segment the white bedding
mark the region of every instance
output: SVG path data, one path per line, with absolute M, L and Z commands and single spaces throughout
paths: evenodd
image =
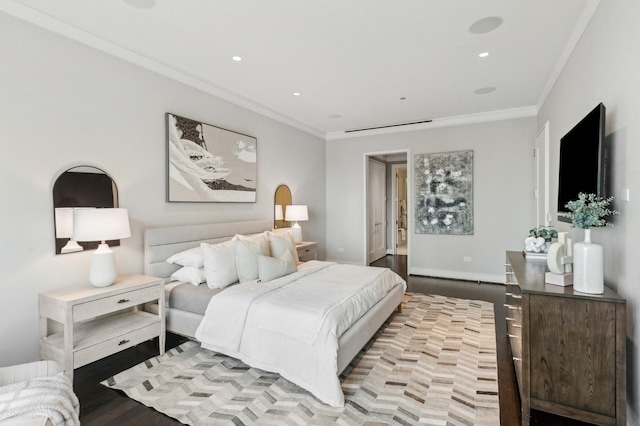
M 395 286 L 401 284 L 406 291 L 406 284 L 402 278 L 388 269 L 337 264 L 329 262 L 311 261 L 299 265 L 297 272 L 266 283 L 255 281 L 239 284 L 225 290 L 211 299 L 204 317 L 195 335 L 204 348 L 240 359 L 251 366 L 265 370 L 276 372 L 314 394 L 320 400 L 332 406 L 344 406 L 344 397 L 340 385 L 337 368 L 338 339 L 346 330 Z

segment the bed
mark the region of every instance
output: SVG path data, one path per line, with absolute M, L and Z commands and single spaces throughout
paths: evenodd
M 198 246 L 202 243 L 217 244 L 229 241 L 237 234 L 246 235 L 257 234 L 272 230 L 272 220 L 250 221 L 152 228 L 146 229 L 144 239 L 144 274 L 163 278 L 165 282 L 166 301 L 166 329 L 171 332 L 194 339 L 199 326 L 205 317 L 204 313 L 210 305 L 237 290 L 237 286 L 230 286 L 221 291 L 209 289 L 206 283 L 195 285 L 174 281 L 170 278 L 181 266 L 166 262 L 172 256 Z M 370 308 L 343 332 L 337 335 L 337 353 L 332 356 L 333 372 L 328 379 L 332 381 L 333 391 L 327 393 L 286 370 L 289 363 L 285 356 L 280 362 L 285 364 L 284 368 L 265 365 L 258 359 L 253 366 L 267 370 L 278 372 L 284 377 L 310 391 L 322 401 L 333 406 L 342 406 L 344 401 L 337 377 L 393 312 L 399 308 L 406 288 L 406 284 L 398 275 L 392 284 L 388 284 L 381 299 L 373 303 Z M 302 279 L 313 282 L 309 286 L 314 286 L 316 270 L 352 273 L 358 268 L 370 274 L 380 269 L 331 264 L 327 262 L 311 261 L 300 265 L 297 271 L 291 275 L 310 276 Z M 277 287 L 289 280 L 289 276 L 273 280 L 268 284 Z M 258 345 L 268 345 L 265 340 L 268 333 L 257 333 L 262 339 Z M 209 349 L 220 351 L 214 342 L 208 342 Z M 225 354 L 246 360 L 247 356 L 233 353 Z M 222 295 L 215 300 L 211 300 L 216 293 Z M 393 273 L 383 270 L 386 278 Z M 148 307 L 153 311 L 157 311 L 157 305 Z M 338 396 L 334 389 L 338 382 Z M 323 372 L 319 371 L 317 375 L 326 376 Z M 267 284 L 262 284 L 259 288 L 264 288 Z M 290 350 L 291 346 L 282 345 Z

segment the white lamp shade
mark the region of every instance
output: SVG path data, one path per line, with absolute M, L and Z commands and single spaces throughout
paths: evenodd
M 281 205 L 275 205 L 275 220 L 283 220 L 283 206 Z
M 285 218 L 286 221 L 308 221 L 308 210 L 306 205 L 290 205 L 286 207 Z
M 73 234 L 73 208 L 69 207 L 62 208 L 54 208 L 55 220 L 55 226 L 56 238 L 71 238 Z
M 73 232 L 73 239 L 77 241 L 104 241 L 131 237 L 127 208 L 97 208 L 95 209 L 74 209 Z

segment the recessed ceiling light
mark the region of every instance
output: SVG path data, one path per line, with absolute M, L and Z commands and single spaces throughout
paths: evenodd
M 149 9 L 155 6 L 155 0 L 123 0 L 123 2 L 131 6 L 142 9 Z
M 401 97 L 400 100 L 406 100 L 406 97 Z
M 234 56 L 233 55 L 232 60 L 238 62 L 242 61 L 242 57 L 238 56 Z
M 491 93 L 495 91 L 497 89 L 494 87 L 486 87 L 478 89 L 473 93 L 480 95 Z
M 293 95 L 295 96 L 299 96 L 302 95 L 298 92 L 294 92 Z
M 489 52 L 483 52 L 478 55 L 480 58 L 484 58 L 489 56 Z
M 489 17 L 481 19 L 475 22 L 469 27 L 469 31 L 474 34 L 483 34 L 487 33 L 496 29 L 503 23 L 503 19 L 500 17 L 493 16 L 495 17 Z

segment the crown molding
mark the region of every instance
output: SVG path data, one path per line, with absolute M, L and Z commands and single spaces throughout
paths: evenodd
M 256 113 L 267 117 L 322 139 L 325 139 L 325 133 L 319 130 L 292 119 L 256 102 L 203 80 L 186 71 L 160 62 L 135 52 L 45 14 L 13 0 L 3 0 L 0 4 L 0 10 L 17 18 L 104 52 L 146 69 L 207 93 Z

